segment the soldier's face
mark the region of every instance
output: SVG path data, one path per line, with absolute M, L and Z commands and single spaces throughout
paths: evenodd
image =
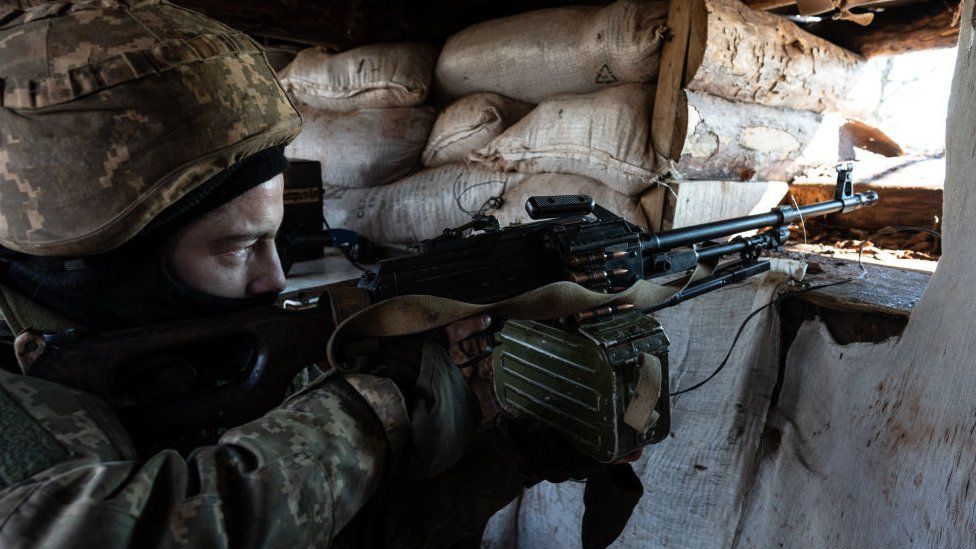
M 274 238 L 281 223 L 283 212 L 283 178 L 278 176 L 243 194 L 188 226 L 175 237 L 169 256 L 169 269 L 178 280 L 196 289 L 219 297 L 238 298 L 283 291 L 285 280 L 276 249 Z

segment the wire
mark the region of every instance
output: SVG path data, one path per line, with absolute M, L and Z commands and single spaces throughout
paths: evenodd
M 795 197 L 792 193 L 789 193 L 790 198 L 796 210 L 799 217 L 804 238 L 804 244 L 806 245 L 808 240 L 807 237 L 807 231 L 805 225 L 805 221 L 802 213 Z
M 340 251 L 350 264 L 364 273 L 369 273 L 370 271 L 358 263 L 352 258 L 345 246 L 334 246 L 340 250 Z M 331 234 L 332 230 L 326 218 L 323 215 L 323 222 L 326 228 Z
M 860 270 L 858 275 L 837 281 L 818 285 L 808 286 L 800 290 L 791 292 L 785 292 L 776 297 L 768 303 L 751 312 L 742 322 L 730 346 L 729 350 L 721 362 L 709 376 L 689 387 L 669 393 L 669 398 L 693 391 L 701 387 L 714 378 L 722 371 L 727 364 L 747 324 L 757 315 L 764 310 L 783 301 L 808 292 L 840 285 L 867 278 L 868 272 L 862 261 L 862 255 L 865 244 L 880 235 L 896 232 L 925 232 L 941 240 L 941 233 L 935 230 L 921 227 L 899 226 L 892 226 L 880 230 L 862 241 L 858 248 L 857 264 Z

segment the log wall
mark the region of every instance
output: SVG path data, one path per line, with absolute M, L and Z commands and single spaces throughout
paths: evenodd
M 705 15 L 694 16 L 686 75 L 686 87 L 690 90 L 703 92 L 733 100 L 778 107 L 821 112 L 839 106 L 852 86 L 864 60 L 860 56 L 804 31 L 784 17 L 752 10 L 737 0 L 704 0 Z
M 816 113 L 737 102 L 698 92 L 688 92 L 684 119 L 677 122 L 678 126 L 686 128 L 684 146 L 676 166 L 678 173 L 685 179 L 789 180 L 796 169 L 796 161 L 810 142 L 821 122 L 821 117 Z

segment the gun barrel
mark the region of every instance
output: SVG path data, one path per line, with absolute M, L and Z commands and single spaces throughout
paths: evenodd
M 776 208 L 765 214 L 758 214 L 691 226 L 679 229 L 650 234 L 644 248 L 644 253 L 652 253 L 690 245 L 750 230 L 774 227 L 783 227 L 802 217 L 811 217 L 849 211 L 872 205 L 878 201 L 878 195 L 873 190 L 861 193 L 857 193 L 845 198 L 813 204 L 796 208 Z

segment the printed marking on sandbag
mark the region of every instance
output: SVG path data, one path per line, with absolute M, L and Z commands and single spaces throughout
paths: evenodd
M 598 74 L 596 78 L 595 83 L 600 84 L 612 85 L 619 81 L 613 73 L 611 69 L 607 63 L 604 63 Z

